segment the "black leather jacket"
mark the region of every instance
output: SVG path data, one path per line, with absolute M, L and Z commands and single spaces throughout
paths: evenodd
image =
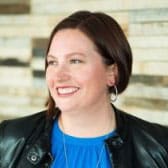
M 168 168 L 168 128 L 161 126 L 157 124 L 152 124 L 127 114 L 119 110 L 115 109 L 116 116 L 117 130 L 118 135 L 114 137 L 107 139 L 105 143 L 108 150 L 111 161 L 113 168 Z M 46 119 L 46 111 L 30 116 L 12 120 L 2 122 L 0 125 L 0 168 L 45 168 L 50 167 L 52 161 L 52 157 L 50 151 L 50 137 L 53 123 L 54 119 Z

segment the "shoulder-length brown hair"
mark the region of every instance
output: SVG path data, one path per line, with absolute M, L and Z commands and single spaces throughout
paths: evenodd
M 132 54 L 130 46 L 124 33 L 122 29 L 118 23 L 110 16 L 104 13 L 98 12 L 81 11 L 77 11 L 64 19 L 56 25 L 56 26 L 53 30 L 50 36 L 46 55 L 47 55 L 53 38 L 56 33 L 60 30 L 69 28 L 78 29 L 86 35 L 92 40 L 103 59 L 105 64 L 108 65 L 116 64 L 118 69 L 118 73 L 116 86 L 118 90 L 118 94 L 119 93 L 123 92 L 126 88 L 128 84 L 132 69 Z M 48 107 L 48 116 L 52 116 L 59 113 L 56 109 L 55 107 L 55 103 L 53 99 L 49 93 L 49 97 L 47 105 Z M 114 91 L 111 87 L 108 92 L 112 93 Z M 47 62 L 45 59 L 45 71 L 47 68 Z

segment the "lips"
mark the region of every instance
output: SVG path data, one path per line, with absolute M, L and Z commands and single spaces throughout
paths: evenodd
M 58 87 L 57 90 L 58 95 L 66 96 L 67 95 L 71 95 L 78 91 L 80 89 L 77 87 Z

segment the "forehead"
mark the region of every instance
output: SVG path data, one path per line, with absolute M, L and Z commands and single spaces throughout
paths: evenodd
M 96 48 L 96 47 L 92 41 L 84 33 L 77 29 L 65 29 L 58 31 L 54 36 L 51 42 L 51 43 L 48 54 L 50 55 L 57 54 L 68 54 L 70 52 L 90 52 L 94 50 L 95 52 Z

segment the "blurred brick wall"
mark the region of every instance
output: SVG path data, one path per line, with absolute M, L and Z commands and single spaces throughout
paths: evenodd
M 62 18 L 77 10 L 103 11 L 112 16 L 119 22 L 126 34 L 130 42 L 133 52 L 134 57 L 133 74 L 128 88 L 124 94 L 120 95 L 116 105 L 128 112 L 148 120 L 164 124 L 168 124 L 168 0 L 143 0 L 139 1 L 131 0 L 119 0 L 115 1 L 107 0 L 29 0 L 0 0 L 0 120 L 10 118 L 21 116 L 37 112 L 45 108 L 44 105 L 47 95 L 47 90 L 44 75 L 44 59 L 47 40 L 52 29 Z

